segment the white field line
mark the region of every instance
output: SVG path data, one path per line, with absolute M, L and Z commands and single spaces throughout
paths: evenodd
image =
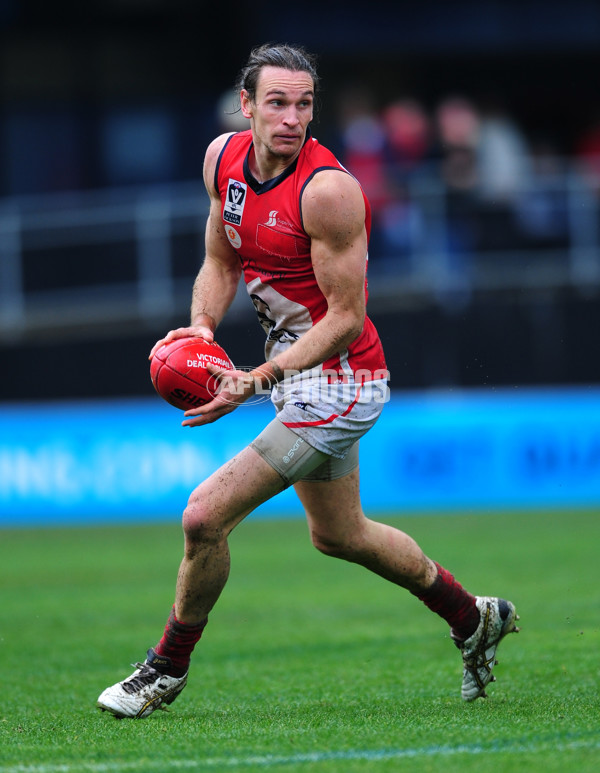
M 74 763 L 4 766 L 0 767 L 0 773 L 120 773 L 125 771 L 176 770 L 221 770 L 237 768 L 266 768 L 278 765 L 343 761 L 361 761 L 373 762 L 381 760 L 454 756 L 462 754 L 473 755 L 487 755 L 497 753 L 538 753 L 544 751 L 562 752 L 572 750 L 600 750 L 600 738 L 592 738 L 560 742 L 558 737 L 554 740 L 547 738 L 540 742 L 488 745 L 433 746 L 423 748 L 399 749 L 350 750 L 334 752 L 313 752 L 291 755 L 253 755 L 246 757 L 227 757 L 200 759 L 149 760 L 101 762 L 81 761 Z

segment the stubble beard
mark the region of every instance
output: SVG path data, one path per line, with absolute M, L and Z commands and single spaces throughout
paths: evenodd
M 279 160 L 293 161 L 299 153 L 302 146 L 302 144 L 280 148 L 273 147 L 273 144 L 269 143 L 267 149 L 272 157 Z

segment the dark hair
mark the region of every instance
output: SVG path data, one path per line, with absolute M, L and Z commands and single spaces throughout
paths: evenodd
M 256 97 L 256 89 L 261 69 L 266 66 L 278 67 L 295 72 L 306 72 L 312 77 L 315 94 L 318 88 L 319 80 L 316 68 L 316 58 L 302 47 L 285 44 L 274 44 L 268 43 L 255 48 L 251 52 L 247 62 L 240 72 L 236 86 L 238 91 L 245 89 L 253 102 Z

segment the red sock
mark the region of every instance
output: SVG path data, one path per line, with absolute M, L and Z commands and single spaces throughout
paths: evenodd
M 175 615 L 174 605 L 165 627 L 163 636 L 154 649 L 158 655 L 169 658 L 171 663 L 168 669 L 169 676 L 181 677 L 188 671 L 191 655 L 195 645 L 201 637 L 207 622 L 206 620 L 198 624 L 188 624 L 178 621 Z
M 456 636 L 463 640 L 468 639 L 475 631 L 480 621 L 480 613 L 476 606 L 476 600 L 474 596 L 466 591 L 454 578 L 452 574 L 436 563 L 438 574 L 433 584 L 427 589 L 416 595 L 428 608 L 439 615 L 448 622 Z

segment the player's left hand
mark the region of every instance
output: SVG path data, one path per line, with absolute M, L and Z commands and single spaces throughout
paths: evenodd
M 247 371 L 235 370 L 223 370 L 211 364 L 207 364 L 207 370 L 220 382 L 216 397 L 211 401 L 199 407 L 185 411 L 182 426 L 194 427 L 212 423 L 232 411 L 255 393 L 256 386 L 254 378 Z

